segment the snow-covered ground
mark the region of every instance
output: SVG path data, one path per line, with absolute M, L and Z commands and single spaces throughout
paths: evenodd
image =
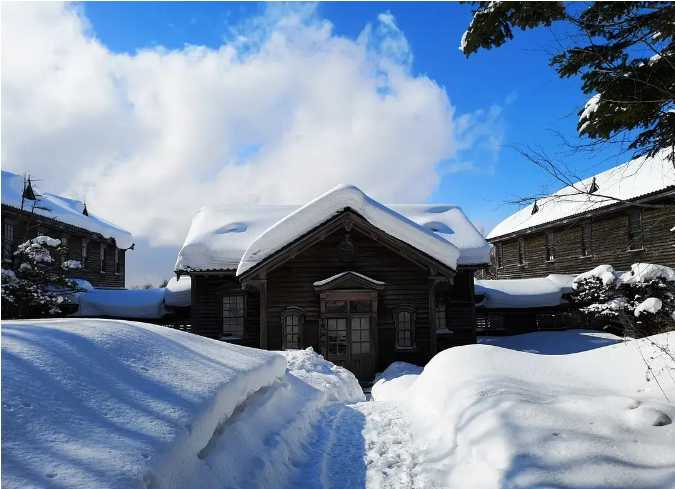
M 298 454 L 322 408 L 333 401 L 359 401 L 365 398 L 352 374 L 327 362 L 311 351 L 277 353 L 241 347 L 162 327 L 126 321 L 81 319 L 9 321 L 2 324 L 2 488 L 101 488 L 274 487 L 290 474 L 289 460 Z
M 424 369 L 398 361 L 380 375 L 372 390 L 374 400 L 367 402 L 353 374 L 326 361 L 310 349 L 278 353 L 249 349 L 143 323 L 110 320 L 72 319 L 4 322 L 2 330 L 2 487 L 203 488 L 482 488 L 666 489 L 675 487 L 675 364 L 660 348 L 675 348 L 675 333 L 625 343 L 609 334 L 577 330 L 483 339 L 484 343 L 441 351 Z
M 456 348 L 439 353 L 418 376 L 408 373 L 406 381 L 396 385 L 396 380 L 382 380 L 373 387 L 373 398 L 396 402 L 408 419 L 417 453 L 416 471 L 420 487 L 508 488 L 675 488 L 675 363 L 660 348 L 675 349 L 675 332 L 625 343 L 610 335 L 580 331 L 563 331 L 489 339 L 483 344 Z

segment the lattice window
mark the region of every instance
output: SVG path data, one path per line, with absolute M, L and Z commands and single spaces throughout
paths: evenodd
M 545 234 L 545 241 L 546 261 L 554 261 L 556 256 L 555 237 L 554 233 L 549 232 Z
M 396 347 L 400 349 L 410 349 L 414 347 L 415 314 L 413 309 L 402 309 L 395 312 Z
M 628 212 L 628 228 L 629 250 L 639 250 L 643 248 L 643 235 L 642 212 L 641 208 L 631 208 Z
M 347 350 L 347 318 L 328 318 L 324 320 L 325 322 L 325 328 L 327 353 L 333 356 L 340 357 L 345 357 Z
M 447 329 L 446 305 L 447 304 L 441 303 L 437 303 L 435 313 L 436 321 L 436 325 L 437 329 Z
M 2 228 L 2 257 L 4 261 L 12 261 L 13 259 L 15 232 L 14 224 L 10 222 L 4 221 Z
M 351 317 L 351 355 L 366 354 L 370 353 L 370 317 Z
M 244 295 L 225 295 L 222 300 L 223 324 L 223 336 L 240 338 L 243 336 L 244 328 Z
M 282 315 L 283 335 L 283 346 L 285 350 L 294 349 L 300 349 L 302 344 L 302 327 L 304 319 L 304 315 L 302 309 L 293 307 L 285 310 Z
M 582 224 L 580 231 L 581 245 L 581 256 L 592 256 L 592 225 L 589 221 Z

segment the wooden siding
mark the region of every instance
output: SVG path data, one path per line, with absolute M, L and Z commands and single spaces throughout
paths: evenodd
M 627 208 L 573 220 L 553 226 L 528 232 L 517 233 L 506 239 L 499 238 L 491 240 L 494 245 L 503 247 L 503 266 L 496 268 L 497 278 L 526 278 L 544 276 L 552 273 L 575 274 L 589 270 L 600 264 L 611 264 L 618 270 L 629 270 L 631 264 L 638 262 L 655 263 L 675 267 L 675 232 L 670 231 L 675 225 L 675 199 L 653 201 L 654 204 L 670 204 L 670 206 L 656 208 L 642 207 L 643 248 L 639 250 L 629 250 L 629 225 Z M 586 221 L 591 227 L 590 254 L 582 257 L 582 239 L 583 225 Z M 552 237 L 555 248 L 555 260 L 546 261 L 546 233 Z M 524 239 L 526 252 L 523 265 L 518 263 L 518 238 Z
M 66 274 L 72 278 L 78 278 L 86 280 L 96 287 L 124 288 L 125 284 L 125 272 L 126 250 L 118 249 L 112 240 L 103 238 L 100 234 L 38 215 L 32 215 L 24 211 L 3 205 L 2 210 L 2 221 L 14 224 L 14 241 L 8 245 L 14 251 L 20 243 L 37 236 L 38 232 L 54 238 L 66 239 L 68 252 L 66 259 L 82 261 L 82 240 L 87 240 L 87 258 L 83 263 L 83 269 L 70 271 Z M 100 246 L 102 242 L 106 248 L 106 258 L 103 273 L 100 269 Z M 115 268 L 115 262 L 114 253 L 119 253 L 120 267 L 119 274 Z M 3 267 L 13 268 L 15 264 L 3 257 Z M 5 238 L 3 235 L 3 247 Z

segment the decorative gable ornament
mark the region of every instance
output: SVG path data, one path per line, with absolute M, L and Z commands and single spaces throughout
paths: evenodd
M 539 210 L 539 208 L 536 200 L 535 199 L 531 212 L 532 215 L 538 212 Z
M 86 216 L 90 216 L 89 215 L 87 207 L 86 202 L 84 203 L 84 207 L 82 213 L 82 214 Z
M 593 194 L 599 190 L 599 187 L 596 182 L 596 177 L 593 177 L 589 190 L 589 193 Z
M 37 198 L 31 183 L 30 176 L 27 180 L 26 184 L 24 185 L 24 189 L 22 194 L 22 198 L 26 200 L 32 200 L 36 202 Z

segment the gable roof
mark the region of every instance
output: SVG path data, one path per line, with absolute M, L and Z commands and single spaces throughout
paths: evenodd
M 296 205 L 240 205 L 221 207 L 204 207 L 195 214 L 189 231 L 178 256 L 175 269 L 179 271 L 236 270 L 247 249 L 258 237 L 280 221 L 301 208 Z M 459 252 L 456 263 L 462 265 L 480 265 L 489 263 L 490 246 L 460 208 L 452 205 L 429 204 L 396 205 L 384 206 L 367 197 L 374 203 L 413 223 L 455 247 Z M 410 242 L 405 235 L 401 241 Z
M 45 192 L 39 192 L 34 182 L 33 186 L 40 195 L 38 204 L 40 208 L 35 208 L 34 213 L 41 216 L 52 219 L 99 234 L 106 238 L 114 238 L 118 248 L 129 248 L 133 242 L 133 236 L 127 231 L 89 212 L 87 216 L 83 214 L 84 203 L 80 201 Z M 22 176 L 8 171 L 1 171 L 1 186 L 2 190 L 1 203 L 14 208 L 21 209 L 24 180 Z M 23 209 L 30 212 L 30 206 Z
M 653 158 L 638 158 L 583 180 L 572 186 L 565 187 L 547 197 L 537 200 L 538 211 L 532 214 L 534 203 L 524 207 L 501 222 L 490 231 L 487 238 L 492 239 L 588 212 L 597 209 L 613 205 L 623 200 L 631 200 L 670 189 L 675 188 L 675 169 L 672 163 L 665 158 L 667 153 L 663 152 Z M 591 195 L 581 194 L 574 188 L 590 191 L 594 181 L 599 189 Z

